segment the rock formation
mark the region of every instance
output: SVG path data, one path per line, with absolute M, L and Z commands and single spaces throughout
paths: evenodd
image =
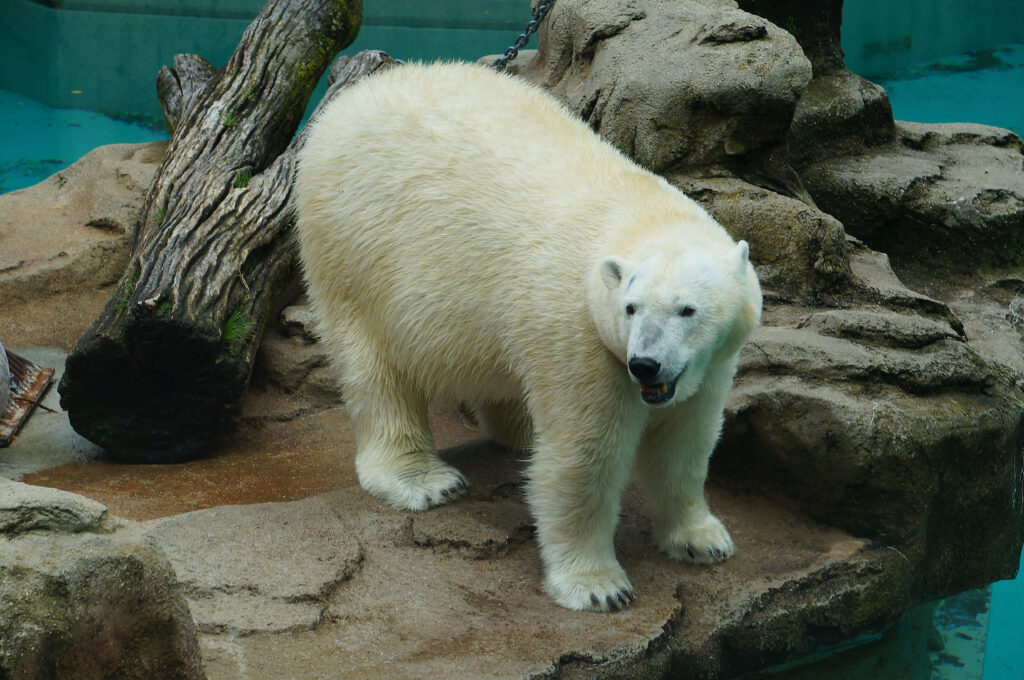
M 0 478 L 0 625 L 0 677 L 21 680 L 40 678 L 122 678 L 184 680 L 204 678 L 194 624 L 173 570 L 162 552 L 138 527 L 110 517 L 102 504 L 74 494 L 18 483 Z
M 745 349 L 713 470 L 725 478 L 772 490 L 782 502 L 820 520 L 894 547 L 914 566 L 916 597 L 936 598 L 1014 574 L 1023 542 L 1021 416 L 1024 411 L 1019 333 L 1006 322 L 977 334 L 981 309 L 954 309 L 957 285 L 948 272 L 985 277 L 1008 278 L 984 266 L 1016 264 L 1024 231 L 1024 171 L 1021 140 L 1010 132 L 983 127 L 894 124 L 882 89 L 844 70 L 837 38 L 841 2 L 814 4 L 764 1 L 739 4 L 786 26 L 801 39 L 808 61 L 793 35 L 733 4 L 658 0 L 629 2 L 560 0 L 543 28 L 538 52 L 520 74 L 552 90 L 604 136 L 642 164 L 660 172 L 706 206 L 736 238 L 747 238 L 767 291 L 764 325 Z M 879 247 L 893 245 L 895 258 L 929 294 L 908 290 L 891 269 L 888 259 L 852 236 Z M 987 288 L 986 313 L 1009 302 L 999 286 Z M 791 164 L 783 152 L 787 138 L 795 152 Z
M 80 333 L 81 320 L 92 321 L 126 267 L 132 228 L 142 207 L 146 192 L 167 145 L 164 141 L 145 144 L 117 144 L 97 148 L 37 185 L 3 195 L 4 208 L 0 226 L 0 298 L 4 312 L 0 317 L 0 337 L 10 347 L 33 345 L 54 345 L 70 349 Z M 50 326 L 45 320 L 54 313 L 66 317 L 68 324 L 43 337 L 39 330 Z

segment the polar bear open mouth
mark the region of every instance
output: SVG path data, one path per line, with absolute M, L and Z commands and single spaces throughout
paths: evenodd
M 667 383 L 646 384 L 639 384 L 642 399 L 645 403 L 652 404 L 660 404 L 671 400 L 675 392 L 677 382 L 680 376 L 677 376 Z

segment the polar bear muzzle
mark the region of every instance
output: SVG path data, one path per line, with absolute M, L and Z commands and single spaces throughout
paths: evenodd
M 671 400 L 675 393 L 677 382 L 685 371 L 685 367 L 679 374 L 669 381 L 665 382 L 655 382 L 661 369 L 661 365 L 656 361 L 647 357 L 633 357 L 628 363 L 629 371 L 637 381 L 640 389 L 642 401 L 649 404 L 662 404 Z

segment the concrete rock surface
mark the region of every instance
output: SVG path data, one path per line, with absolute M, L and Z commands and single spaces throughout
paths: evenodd
M 736 557 L 714 568 L 675 564 L 654 549 L 638 492 L 628 491 L 616 548 L 638 592 L 634 606 L 609 616 L 574 612 L 555 606 L 541 588 L 542 573 L 529 514 L 521 496 L 522 466 L 514 455 L 480 439 L 443 451 L 472 481 L 468 495 L 455 504 L 420 514 L 402 513 L 367 495 L 352 477 L 336 492 L 291 503 L 214 508 L 147 523 L 149 534 L 169 556 L 183 582 L 201 637 L 204 665 L 210 678 L 419 678 L 434 674 L 454 678 L 729 677 L 897 620 L 911 593 L 910 565 L 897 552 L 791 514 L 759 495 L 712 487 L 711 505 L 728 523 L 739 548 Z
M 729 172 L 754 183 L 801 191 L 785 159 L 785 139 L 796 104 L 811 77 L 811 66 L 792 35 L 759 17 L 742 11 L 731 1 L 699 2 L 692 0 L 592 0 L 561 0 L 554 5 L 542 26 L 537 53 L 520 73 L 560 97 L 596 131 L 643 166 L 660 173 L 691 170 Z
M 966 340 L 962 326 L 946 314 L 923 311 L 938 301 L 908 296 L 848 309 L 773 308 L 741 357 L 739 376 L 727 412 L 727 424 L 713 464 L 722 476 L 773 491 L 782 502 L 824 522 L 896 547 L 914 566 L 916 595 L 926 601 L 1014 575 L 1021 550 L 1021 420 L 1022 407 L 1020 358 L 1008 365 L 1001 360 L 1002 350 L 990 351 Z M 853 277 L 868 290 L 884 290 L 885 282 L 871 283 L 882 268 L 865 248 L 852 258 Z M 984 329 L 991 336 L 1001 335 L 1002 346 L 1020 348 L 1019 334 L 1007 326 Z M 922 306 L 915 311 L 906 305 L 915 301 Z
M 885 89 L 849 72 L 843 63 L 840 42 L 841 0 L 807 3 L 790 0 L 740 0 L 741 7 L 788 28 L 796 37 L 814 66 L 814 76 L 798 101 L 789 134 L 790 158 L 817 206 L 842 222 L 848 232 L 890 255 L 899 272 L 919 281 L 936 276 L 935 267 L 962 278 L 981 268 L 1024 266 L 1024 142 L 1009 130 L 964 123 L 931 125 L 894 121 Z M 914 270 L 924 267 L 919 277 Z
M 106 506 L 85 497 L 52 489 L 23 484 L 0 477 L 0 531 L 5 537 L 37 530 L 73 533 L 98 530 L 107 517 Z
M 845 70 L 839 41 L 842 0 L 808 3 L 785 0 L 740 0 L 740 6 L 784 27 L 796 36 L 813 65 L 814 76 L 797 105 L 789 135 L 792 162 L 818 207 L 880 254 L 851 238 L 849 286 L 825 299 L 833 310 L 784 304 L 767 315 L 765 327 L 753 343 L 761 357 L 746 355 L 718 463 L 737 473 L 757 477 L 759 488 L 772 485 L 813 516 L 900 547 L 919 571 L 919 595 L 926 599 L 1015 574 L 1024 530 L 1024 467 L 1020 424 L 1024 379 L 1020 326 L 1015 312 L 1024 247 L 1024 143 L 1010 131 L 968 124 L 928 125 L 894 122 L 885 90 Z
M 807 188 L 821 207 L 845 223 L 848 232 L 891 255 L 899 268 L 915 268 L 915 263 L 965 273 L 984 267 L 1018 267 L 1024 264 L 1024 141 L 1007 130 L 974 124 L 923 124 L 898 122 L 893 142 L 853 156 L 835 156 L 810 164 L 803 173 Z
M 0 613 L 0 677 L 16 680 L 36 680 L 40 678 L 135 678 L 204 679 L 195 629 L 174 573 L 162 552 L 135 526 L 109 517 L 102 505 L 81 496 L 0 479 Z
M 358 570 L 364 558 L 356 527 L 347 526 L 334 506 L 322 497 L 297 502 L 218 507 L 156 521 L 148 532 L 171 557 L 172 563 L 186 590 L 192 612 L 201 632 L 240 634 L 311 630 L 326 616 L 329 597 Z
M 110 288 L 119 279 L 126 263 L 132 231 L 150 182 L 163 155 L 166 141 L 143 144 L 119 144 L 99 147 L 39 184 L 0 196 L 0 320 L 0 337 L 9 346 L 58 346 L 69 349 L 78 336 L 67 329 L 90 323 L 110 296 Z M 49 317 L 60 316 L 65 323 L 54 326 Z
M 340 389 L 329 363 L 326 349 L 318 343 L 313 330 L 314 322 L 310 310 L 303 296 L 283 309 L 276 324 L 272 324 L 263 337 L 254 365 L 251 390 L 260 395 L 260 399 L 247 399 L 242 415 L 244 422 L 259 422 L 289 419 L 342 404 Z
M 798 102 L 790 130 L 789 142 L 790 158 L 802 177 L 812 177 L 806 170 L 812 163 L 836 157 L 857 154 L 890 142 L 895 138 L 895 128 L 888 96 L 882 87 L 844 69 L 814 77 Z
M 144 196 L 166 143 L 155 142 L 147 144 L 123 144 L 100 147 L 37 185 L 4 195 L 4 212 L 0 222 L 0 296 L 6 299 L 26 299 L 64 292 L 75 286 L 102 287 L 119 278 L 125 266 L 130 236 Z

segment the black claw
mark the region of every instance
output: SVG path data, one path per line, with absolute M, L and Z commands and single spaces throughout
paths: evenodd
M 620 604 L 620 605 L 624 606 L 626 605 L 628 601 L 623 593 L 621 591 L 616 593 L 616 595 L 617 599 Z
M 443 489 L 441 492 L 442 496 L 448 497 L 451 493 L 451 489 Z
M 606 602 L 608 606 L 611 611 L 616 611 L 619 609 L 619 605 L 613 600 L 611 594 L 606 597 Z
M 595 606 L 599 606 L 600 602 L 596 594 L 592 593 L 591 592 L 590 597 L 591 603 Z
M 715 551 L 711 548 L 707 548 L 706 550 L 709 556 L 713 558 L 714 556 L 715 558 Z
M 629 602 L 632 603 L 635 599 L 635 594 L 633 590 L 629 590 L 626 594 Z
M 692 549 L 688 544 L 686 547 L 686 551 L 690 557 L 692 559 L 696 559 L 696 555 Z

